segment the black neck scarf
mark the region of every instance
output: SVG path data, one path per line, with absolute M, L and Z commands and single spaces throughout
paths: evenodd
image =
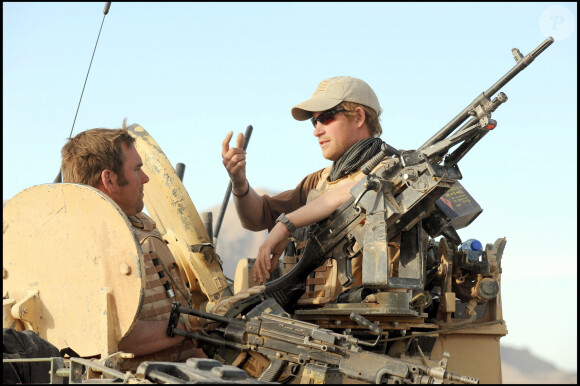
M 366 138 L 356 143 L 343 154 L 340 159 L 333 163 L 329 178 L 331 182 L 343 177 L 356 170 L 380 151 L 383 141 L 379 138 Z

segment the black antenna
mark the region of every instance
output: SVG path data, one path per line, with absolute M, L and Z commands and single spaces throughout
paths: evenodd
M 106 2 L 103 12 L 104 13 L 103 18 L 96 42 L 87 73 L 81 94 L 75 115 L 69 138 L 71 138 L 78 113 L 84 92 L 84 91 L 88 78 L 92 64 L 92 63 L 96 50 L 102 29 L 104 23 L 105 17 L 108 13 L 112 2 Z M 53 183 L 60 183 L 62 180 L 62 175 L 60 170 L 59 173 L 55 179 Z

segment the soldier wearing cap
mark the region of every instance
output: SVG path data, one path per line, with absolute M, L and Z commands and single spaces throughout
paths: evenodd
M 327 217 L 350 196 L 349 189 L 364 176 L 360 170 L 363 164 L 380 151 L 382 141 L 379 137 L 382 131 L 379 121 L 381 109 L 377 96 L 368 84 L 359 79 L 347 76 L 340 76 L 322 80 L 311 98 L 293 107 L 291 111 L 293 117 L 300 121 L 310 119 L 314 127 L 314 132 L 324 157 L 334 163 L 329 166 L 306 176 L 295 188 L 271 197 L 267 195 L 260 196 L 251 187 L 246 177 L 246 152 L 242 149 L 243 135 L 238 133 L 236 147 L 228 147 L 233 134 L 229 132 L 223 142 L 222 153 L 223 163 L 230 175 L 236 209 L 243 227 L 253 231 L 270 230 L 269 237 L 260 248 L 254 268 L 254 281 L 263 282 L 268 279 L 285 247 L 289 237 L 295 229 L 321 220 Z M 324 304 L 344 290 L 337 281 L 334 260 L 330 260 L 316 271 L 316 278 L 308 278 L 307 288 L 311 288 L 297 304 Z M 354 285 L 360 284 L 360 258 L 354 258 L 353 263 Z

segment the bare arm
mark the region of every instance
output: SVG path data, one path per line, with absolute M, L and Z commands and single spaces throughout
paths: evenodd
M 184 337 L 177 335 L 171 338 L 167 334 L 168 321 L 148 321 L 138 320 L 133 329 L 118 345 L 119 350 L 126 352 L 133 353 L 137 356 L 148 355 L 170 347 L 176 346 L 184 340 Z M 183 324 L 180 320 L 177 328 L 185 329 Z
M 236 139 L 236 147 L 229 148 L 229 143 L 233 135 L 231 130 L 222 143 L 222 155 L 223 163 L 229 175 L 232 182 L 232 192 L 234 195 L 234 201 L 241 224 L 244 228 L 253 231 L 259 231 L 265 229 L 263 225 L 263 204 L 262 199 L 249 185 L 246 175 L 246 151 L 243 150 L 244 135 L 240 132 Z M 247 190 L 248 194 L 244 194 Z
M 351 197 L 350 190 L 356 181 L 332 190 L 291 213 L 285 215 L 297 228 L 318 222 L 326 218 L 331 214 L 343 203 Z M 269 278 L 286 246 L 290 232 L 282 223 L 277 223 L 270 232 L 269 236 L 260 247 L 254 268 L 254 281 L 262 283 Z
M 253 188 L 249 187 L 249 182 L 246 181 L 247 183 L 246 187 L 242 189 L 237 189 L 233 187 L 232 191 L 239 195 L 244 193 L 249 188 L 248 194 L 242 197 L 236 197 L 234 194 L 234 201 L 240 222 L 243 228 L 253 231 L 260 231 L 266 229 L 263 218 L 263 204 L 262 197 L 255 192 Z

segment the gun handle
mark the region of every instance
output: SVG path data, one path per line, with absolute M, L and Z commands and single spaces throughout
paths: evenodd
M 341 256 L 335 257 L 337 268 L 337 273 L 338 279 L 340 283 L 343 287 L 349 287 L 354 281 L 352 274 L 352 260 L 344 255 L 339 255 Z
M 372 158 L 363 165 L 362 169 L 361 169 L 364 174 L 367 175 L 386 157 L 389 152 L 389 149 L 387 144 L 383 142 L 381 146 L 381 149 L 379 153 L 378 153 Z
M 304 294 L 306 287 L 305 281 L 308 275 L 314 270 L 323 264 L 328 259 L 321 255 L 316 247 L 315 243 L 312 238 L 307 241 L 302 257 L 294 267 L 285 275 L 273 281 L 266 284 L 265 296 L 274 298 L 286 311 L 292 308 L 300 297 Z
M 280 359 L 274 358 L 270 358 L 270 364 L 258 378 L 259 381 L 270 382 L 276 382 L 283 370 L 287 362 Z

